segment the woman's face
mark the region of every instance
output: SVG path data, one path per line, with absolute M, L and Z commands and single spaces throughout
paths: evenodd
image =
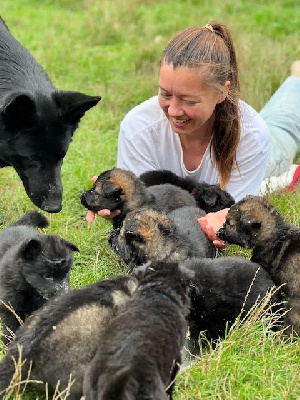
M 224 100 L 229 90 L 230 83 L 228 80 L 224 86 L 224 90 L 220 91 L 208 86 L 205 82 L 203 74 L 197 69 L 186 67 L 181 67 L 174 69 L 172 65 L 162 64 L 160 71 L 159 86 L 159 103 L 170 123 L 173 131 L 181 135 L 198 136 L 202 133 L 207 133 L 207 129 L 212 127 L 210 123 L 212 119 L 216 105 Z

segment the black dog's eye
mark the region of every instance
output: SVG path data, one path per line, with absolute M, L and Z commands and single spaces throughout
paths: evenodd
M 142 236 L 138 233 L 137 232 L 127 231 L 125 234 L 125 238 L 128 243 L 132 243 L 133 241 L 138 242 L 144 242 L 144 240 Z
M 48 279 L 53 279 L 53 277 L 51 273 L 45 273 L 43 276 L 43 278 Z

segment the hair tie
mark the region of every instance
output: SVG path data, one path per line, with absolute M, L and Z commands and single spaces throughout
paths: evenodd
M 209 23 L 204 26 L 202 27 L 208 29 L 213 32 L 214 32 L 214 30 L 211 24 Z

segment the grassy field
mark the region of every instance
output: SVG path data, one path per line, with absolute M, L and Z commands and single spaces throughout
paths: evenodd
M 77 288 L 114 275 L 127 272 L 125 266 L 112 252 L 107 243 L 107 235 L 110 230 L 110 224 L 99 218 L 89 227 L 85 220 L 85 210 L 80 203 L 79 195 L 91 186 L 90 178 L 115 165 L 119 123 L 130 108 L 157 93 L 158 65 L 161 52 L 174 32 L 191 25 L 204 25 L 211 19 L 223 21 L 230 27 L 235 41 L 240 68 L 241 88 L 241 97 L 259 111 L 272 94 L 289 73 L 290 64 L 295 58 L 299 58 L 299 3 L 295 0 L 254 1 L 250 0 L 209 0 L 146 0 L 14 0 L 1 3 L 1 14 L 13 34 L 29 49 L 46 71 L 57 88 L 61 89 L 81 91 L 88 94 L 102 96 L 102 101 L 83 118 L 71 144 L 62 169 L 62 177 L 64 188 L 63 210 L 58 214 L 48 216 L 51 225 L 44 232 L 54 233 L 74 242 L 80 249 L 80 253 L 76 255 L 71 277 L 72 287 Z M 178 377 L 175 399 L 285 399 L 300 399 L 300 342 L 284 339 L 280 333 L 274 333 L 269 329 L 273 317 L 265 316 L 262 321 L 255 311 L 243 326 L 237 325 L 214 350 L 205 348 L 196 366 Z M 0 214 L 0 229 L 4 229 L 26 211 L 35 208 L 28 199 L 18 177 L 11 168 L 0 169 L 0 196 L 2 203 Z M 270 200 L 289 221 L 300 226 L 300 190 L 294 194 L 278 193 L 270 196 Z M 45 397 L 28 390 L 21 397 L 25 399 L 41 399 Z M 229 253 L 248 255 L 237 248 L 232 248 Z M 2 346 L 0 353 L 6 351 Z

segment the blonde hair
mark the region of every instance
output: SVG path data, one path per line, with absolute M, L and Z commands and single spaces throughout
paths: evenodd
M 239 82 L 236 55 L 231 35 L 227 26 L 219 22 L 213 21 L 203 27 L 190 27 L 177 33 L 171 40 L 163 52 L 160 63 L 165 64 L 172 65 L 174 69 L 182 67 L 201 69 L 209 85 L 215 88 L 219 89 L 223 88 L 226 81 L 230 81 L 230 86 L 229 91 L 224 101 L 216 105 L 214 131 L 211 146 L 211 155 L 220 175 L 220 187 L 224 190 L 230 178 L 233 165 L 236 161 L 236 152 L 240 139 L 240 120 L 238 104 L 239 96 Z

